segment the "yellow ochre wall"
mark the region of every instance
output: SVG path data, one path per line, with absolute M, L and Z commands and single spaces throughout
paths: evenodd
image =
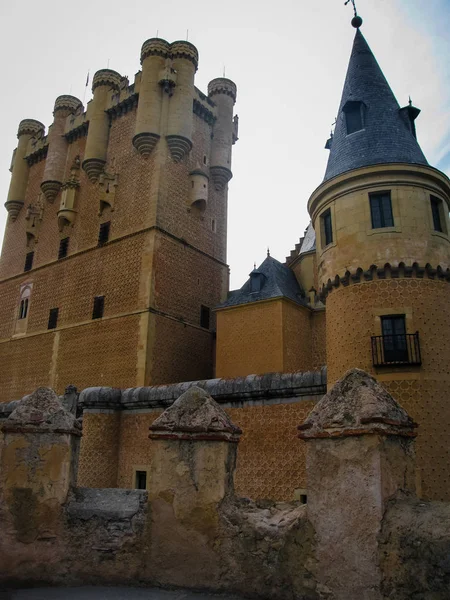
M 326 363 L 325 346 L 324 311 L 314 311 L 304 306 L 300 306 L 288 300 L 279 298 L 272 300 L 256 302 L 217 311 L 216 376 L 227 378 L 272 372 L 287 372 L 317 370 Z

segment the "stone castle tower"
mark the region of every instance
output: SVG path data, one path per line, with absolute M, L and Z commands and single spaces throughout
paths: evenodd
M 232 119 L 237 86 L 223 77 L 210 82 L 207 96 L 194 86 L 199 54 L 191 43 L 153 38 L 142 44 L 141 69 L 130 86 L 127 78 L 110 69 L 99 70 L 92 79 L 93 96 L 85 111 L 79 99 L 67 95 L 56 98 L 53 122 L 45 136 L 44 125 L 30 118 L 19 123 L 18 146 L 13 156 L 11 185 L 5 206 L 9 213 L 0 265 L 0 400 L 17 399 L 37 385 L 50 385 L 60 392 L 71 382 L 80 388 L 101 384 L 126 387 L 213 377 L 213 315 L 209 310 L 225 298 L 228 287 L 228 267 L 226 263 L 227 213 L 227 184 L 231 177 L 231 148 L 237 137 L 237 118 Z

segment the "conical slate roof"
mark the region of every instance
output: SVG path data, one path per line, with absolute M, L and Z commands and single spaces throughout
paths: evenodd
M 428 164 L 426 159 L 413 133 L 413 127 L 409 121 L 407 113 L 401 109 L 372 52 L 359 28 L 356 33 L 345 82 L 324 181 L 350 170 L 371 165 L 387 163 L 399 163 Z M 364 125 L 363 129 L 347 135 L 346 117 L 343 110 L 349 101 L 363 102 Z

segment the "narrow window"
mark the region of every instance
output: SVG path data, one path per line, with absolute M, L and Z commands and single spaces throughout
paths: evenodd
M 59 308 L 51 308 L 49 312 L 48 327 L 49 331 L 51 329 L 55 329 L 57 326 L 58 318 Z
M 430 197 L 433 220 L 433 226 L 434 230 L 439 232 L 443 232 L 442 222 L 441 217 L 441 204 L 442 204 L 441 200 L 433 196 Z
M 29 300 L 30 299 L 26 298 L 21 300 L 19 312 L 19 319 L 24 319 L 27 317 L 28 311 Z
M 137 489 L 146 490 L 147 484 L 147 472 L 145 471 L 136 471 L 135 480 L 135 488 Z
M 69 243 L 69 237 L 60 240 L 60 242 L 58 255 L 58 259 L 61 259 L 67 256 Z
M 29 271 L 32 269 L 33 262 L 34 256 L 34 252 L 30 252 L 26 254 L 26 258 L 24 268 L 24 272 Z
M 408 362 L 408 354 L 406 334 L 405 315 L 381 316 L 384 360 L 385 363 L 398 362 Z
M 323 238 L 325 243 L 324 246 L 327 246 L 333 242 L 333 232 L 332 228 L 331 209 L 327 209 L 321 216 L 322 222 L 322 228 Z
M 356 101 L 349 101 L 344 105 L 343 111 L 345 115 L 347 135 L 363 129 L 364 127 L 364 120 L 365 106 L 362 102 Z
M 110 222 L 105 222 L 100 225 L 98 239 L 98 246 L 101 246 L 108 242 L 110 230 Z
M 103 317 L 104 311 L 104 296 L 98 296 L 94 298 L 94 300 L 92 318 L 93 319 L 98 319 Z
M 207 157 L 205 154 L 203 157 L 203 164 L 206 165 L 207 163 Z
M 210 325 L 210 308 L 203 305 L 201 305 L 200 324 L 200 326 L 206 329 L 209 329 Z
M 216 232 L 216 221 L 217 220 L 213 219 L 211 221 L 211 228 L 213 232 Z
M 369 194 L 370 207 L 371 211 L 372 228 L 376 229 L 379 228 L 392 227 L 394 224 L 393 219 L 391 199 L 390 191 L 385 191 L 387 192 L 373 193 Z

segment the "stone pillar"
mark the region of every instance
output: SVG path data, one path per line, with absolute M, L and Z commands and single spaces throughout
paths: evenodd
M 241 431 L 217 403 L 203 390 L 194 386 L 186 392 L 151 425 L 149 437 L 154 441 L 154 449 L 149 490 L 152 517 L 150 562 L 153 578 L 160 583 L 183 586 L 195 581 L 201 587 L 211 587 L 219 580 L 220 568 L 220 559 L 215 550 L 220 528 L 218 508 L 224 499 L 232 495 L 237 445 Z
M 386 505 L 389 499 L 400 493 L 413 493 L 415 489 L 415 467 L 413 443 L 415 425 L 406 412 L 374 378 L 359 369 L 352 369 L 321 399 L 300 429 L 299 437 L 308 442 L 307 468 L 308 496 L 308 516 L 315 530 L 316 540 L 316 575 L 319 597 L 329 600 L 381 600 L 378 538 Z
M 41 551 L 45 553 L 47 549 L 45 542 L 56 539 L 61 532 L 62 505 L 66 502 L 70 488 L 75 483 L 81 427 L 74 415 L 65 410 L 54 391 L 48 388 L 38 388 L 35 392 L 22 400 L 1 427 L 0 462 L 0 521 L 2 525 L 2 533 L 0 541 L 0 564 L 13 566 L 15 559 L 18 555 L 15 549 L 17 543 L 30 544 L 38 543 L 31 552 Z M 18 559 L 25 560 L 25 555 L 21 554 Z

